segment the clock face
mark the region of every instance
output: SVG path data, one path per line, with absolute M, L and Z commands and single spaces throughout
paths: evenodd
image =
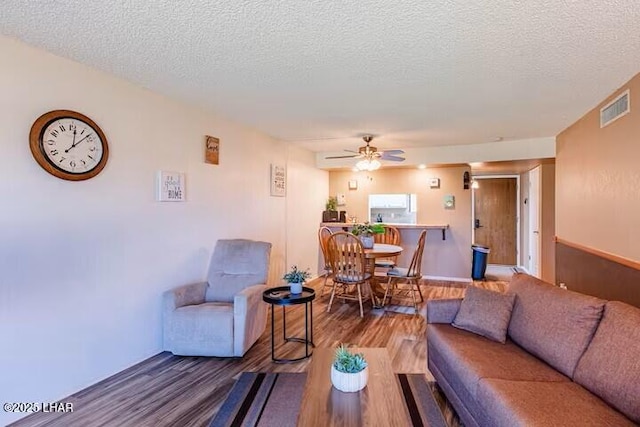
M 46 171 L 55 176 L 63 179 L 77 181 L 91 178 L 98 174 L 104 167 L 108 158 L 108 144 L 104 134 L 97 124 L 87 117 L 77 112 L 66 110 L 56 110 L 45 114 L 36 120 L 32 127 L 30 135 L 30 148 L 35 159 Z
M 98 165 L 103 155 L 103 143 L 96 130 L 86 123 L 80 120 L 72 118 L 61 118 L 51 122 L 44 129 L 42 138 L 43 142 L 42 147 L 47 160 L 55 167 L 65 172 L 75 174 L 82 174 L 90 171 Z

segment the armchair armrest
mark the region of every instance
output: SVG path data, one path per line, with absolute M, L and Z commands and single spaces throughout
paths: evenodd
M 268 305 L 262 301 L 262 297 L 263 293 L 268 287 L 264 284 L 249 286 L 234 296 L 234 356 L 242 356 L 249 348 L 262 334 L 266 327 Z
M 261 284 L 259 285 L 254 285 L 246 288 L 234 296 L 234 316 L 244 316 L 262 301 L 263 292 L 267 289 L 266 285 Z
M 438 323 L 451 323 L 453 322 L 460 307 L 462 299 L 436 299 L 427 301 L 427 324 Z
M 206 281 L 201 283 L 197 283 L 181 286 L 167 291 L 163 293 L 163 306 L 165 311 L 168 310 L 172 311 L 179 307 L 191 305 L 201 304 L 205 302 L 205 293 L 208 285 Z
M 163 349 L 175 352 L 176 338 L 177 334 L 173 332 L 172 321 L 176 309 L 183 306 L 200 304 L 205 302 L 205 293 L 208 283 L 204 282 L 181 286 L 164 292 L 162 296 L 162 311 L 163 333 Z

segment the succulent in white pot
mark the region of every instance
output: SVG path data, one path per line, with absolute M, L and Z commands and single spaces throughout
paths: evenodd
M 346 346 L 342 344 L 336 349 L 334 361 L 331 368 L 331 380 L 334 387 L 343 392 L 356 392 L 363 389 L 367 385 L 368 377 L 368 365 L 362 353 L 355 354 L 349 351 Z
M 303 284 L 305 283 L 307 279 L 311 277 L 311 275 L 308 270 L 299 270 L 297 266 L 293 265 L 290 271 L 285 274 L 283 278 L 290 286 L 290 290 L 291 294 L 298 294 L 302 293 Z

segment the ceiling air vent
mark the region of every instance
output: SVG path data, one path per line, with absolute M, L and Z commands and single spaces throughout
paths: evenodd
M 630 94 L 629 90 L 627 90 L 621 94 L 602 108 L 600 111 L 600 127 L 602 128 L 629 113 L 630 109 Z

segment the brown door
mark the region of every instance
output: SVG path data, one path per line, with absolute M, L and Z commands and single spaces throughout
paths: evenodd
M 474 224 L 474 242 L 479 245 L 488 246 L 491 251 L 488 257 L 488 264 L 517 265 L 516 243 L 517 239 L 516 229 L 517 225 L 517 178 L 491 178 L 477 180 L 479 188 L 474 190 L 474 209 L 475 213 Z

